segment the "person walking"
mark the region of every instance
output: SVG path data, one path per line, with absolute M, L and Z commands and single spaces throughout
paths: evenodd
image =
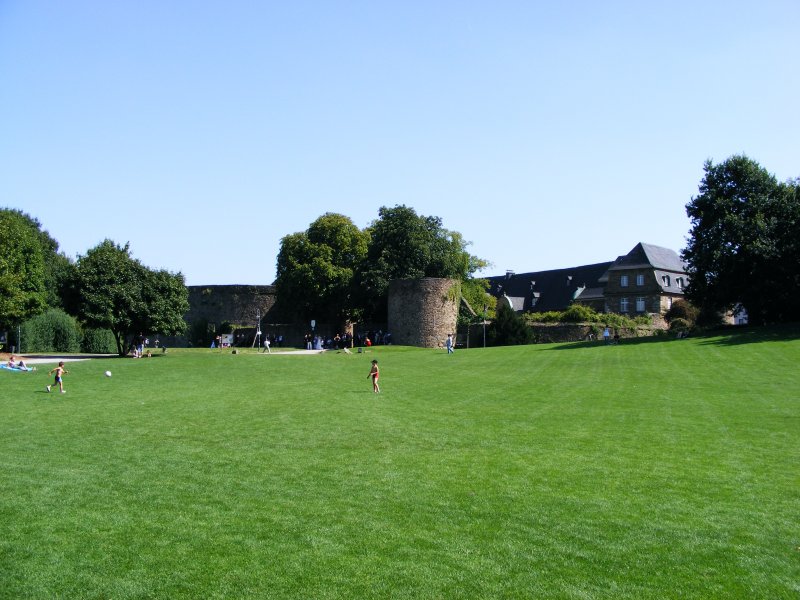
M 379 369 L 377 360 L 372 360 L 370 365 L 372 365 L 369 373 L 367 377 L 372 377 L 373 387 L 373 393 L 380 393 L 379 382 Z
M 451 332 L 447 337 L 446 343 L 445 343 L 448 355 L 449 354 L 454 353 L 454 344 L 453 335 Z

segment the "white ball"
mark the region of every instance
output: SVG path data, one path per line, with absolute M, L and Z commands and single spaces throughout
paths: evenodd
M 106 377 L 111 377 L 112 375 L 111 371 L 106 371 L 105 374 Z

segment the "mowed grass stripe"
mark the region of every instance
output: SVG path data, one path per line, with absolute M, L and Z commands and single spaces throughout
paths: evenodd
M 65 396 L 45 395 L 42 373 L 3 377 L 0 510 L 0 597 L 429 597 L 699 598 L 712 597 L 790 598 L 798 594 L 798 409 L 798 339 L 787 336 L 740 344 L 723 337 L 604 345 L 551 345 L 445 352 L 383 347 L 365 355 L 288 356 L 178 351 L 149 360 L 72 363 Z M 382 394 L 374 395 L 366 373 L 371 357 L 380 361 Z M 109 363 L 115 376 L 101 377 Z

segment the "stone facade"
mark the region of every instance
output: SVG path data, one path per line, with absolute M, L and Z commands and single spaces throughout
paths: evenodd
M 262 318 L 268 315 L 276 302 L 275 287 L 270 285 L 215 285 L 211 286 L 188 286 L 190 310 L 185 316 L 185 320 L 189 323 L 195 323 L 199 321 L 206 321 L 218 326 L 226 322 L 238 325 L 254 325 L 257 320 L 259 310 Z
M 456 280 L 440 278 L 423 278 L 417 279 L 394 280 L 390 282 L 388 297 L 388 329 L 391 333 L 393 344 L 433 348 L 440 346 L 450 333 L 456 333 L 458 309 L 460 298 L 459 284 Z
M 683 297 L 688 278 L 683 264 L 675 253 L 666 249 L 640 243 L 627 255 L 618 259 L 603 277 L 605 284 L 605 312 L 611 312 L 633 316 L 646 314 L 662 316 L 671 306 L 672 302 Z

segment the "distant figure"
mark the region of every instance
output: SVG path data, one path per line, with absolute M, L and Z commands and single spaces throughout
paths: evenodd
M 146 341 L 141 331 L 136 337 L 134 341 L 135 348 L 134 351 L 134 358 L 141 358 L 143 355 L 145 342 Z
M 379 393 L 380 391 L 378 380 L 379 380 L 379 375 L 378 360 L 372 360 L 372 365 L 368 377 L 372 377 L 373 385 L 373 393 Z
M 51 370 L 48 374 L 53 374 L 55 371 L 55 379 L 53 385 L 58 385 L 61 393 L 65 393 L 63 386 L 63 376 L 69 372 L 64 368 L 64 362 L 60 361 L 57 367 Z M 51 385 L 47 385 L 46 388 L 47 392 L 51 392 Z
M 448 334 L 445 344 L 447 351 L 448 355 L 454 352 L 454 347 L 453 334 Z
M 609 344 L 610 340 L 610 331 L 608 327 L 606 327 L 603 332 L 603 337 L 605 344 Z
M 615 346 L 616 345 L 619 344 L 620 340 L 620 337 L 618 331 L 615 330 L 614 337 L 613 337 Z
M 271 354 L 270 343 L 270 341 L 269 336 L 265 336 L 264 343 L 264 347 L 263 352 Z

